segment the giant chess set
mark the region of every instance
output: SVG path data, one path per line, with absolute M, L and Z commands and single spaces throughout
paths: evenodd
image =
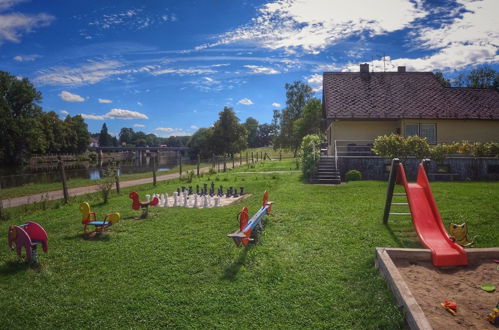
M 224 194 L 224 188 L 221 184 L 217 189 L 212 181 L 210 187 L 205 183 L 202 187 L 196 184 L 195 191 L 193 186 L 186 187 L 184 186 L 180 187 L 170 195 L 166 193 L 159 194 L 155 193 L 151 195 L 149 194 L 145 195 L 147 202 L 156 197 L 160 200 L 156 207 L 176 207 L 199 208 L 206 208 L 221 207 L 235 203 L 248 196 L 245 192 L 243 187 L 227 187 Z

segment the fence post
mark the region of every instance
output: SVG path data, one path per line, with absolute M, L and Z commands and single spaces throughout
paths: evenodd
M 1 196 L 1 181 L 0 183 L 0 219 L 4 219 L 5 216 L 3 208 L 3 204 Z
M 197 157 L 197 177 L 201 176 L 200 175 L 200 155 L 198 152 Z
M 154 156 L 152 157 L 151 157 L 153 165 L 152 171 L 153 177 L 153 186 L 156 186 L 156 160 Z
M 212 157 L 212 167 L 214 170 L 216 166 L 215 165 L 215 155 L 213 152 Z
M 258 164 L 259 160 L 259 154 L 260 153 L 256 152 L 256 161 Z
M 249 154 L 250 153 L 246 152 L 246 165 L 249 166 Z
M 251 153 L 251 160 L 254 165 L 254 155 L 252 151 Z
M 236 167 L 235 166 L 234 154 L 232 154 L 232 168 Z
M 115 181 L 117 194 L 120 194 L 120 179 L 119 177 L 120 163 L 118 160 L 117 165 L 115 171 Z
M 62 160 L 61 156 L 58 156 L 58 160 L 59 166 L 61 172 L 61 176 L 63 188 L 64 202 L 65 203 L 67 204 L 69 201 L 69 196 L 67 186 L 66 177 L 65 173 L 64 164 Z
M 182 156 L 180 152 L 179 153 L 179 174 L 181 178 L 182 175 Z
M 282 150 L 280 150 L 279 155 L 279 161 L 282 161 Z
M 240 158 L 239 156 L 240 160 L 239 158 L 240 162 L 240 166 L 242 166 L 242 152 L 240 152 Z
M 223 166 L 223 172 L 226 172 L 227 165 L 226 164 L 226 156 L 224 153 L 223 159 L 223 163 L 224 161 Z

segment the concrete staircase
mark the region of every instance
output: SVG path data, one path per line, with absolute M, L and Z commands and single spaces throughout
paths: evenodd
M 318 169 L 312 178 L 311 182 L 317 184 L 340 184 L 341 180 L 339 171 L 335 165 L 335 160 L 333 156 L 321 156 L 319 162 Z

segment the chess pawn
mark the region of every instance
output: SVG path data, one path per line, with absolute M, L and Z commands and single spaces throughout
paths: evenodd
M 207 197 L 208 199 L 207 195 L 204 195 L 203 202 L 203 208 L 208 208 L 208 201 Z
M 146 201 L 147 203 L 150 202 L 150 197 L 152 197 L 148 194 L 146 194 L 145 197 L 146 197 Z
M 188 199 L 187 194 L 188 193 L 184 192 L 183 206 L 186 207 L 188 207 Z
M 198 195 L 196 195 L 198 194 L 194 195 L 194 203 L 193 208 L 197 208 L 199 207 L 198 202 Z
M 168 195 L 166 192 L 164 195 L 164 202 L 163 207 L 169 207 Z
M 218 196 L 216 197 L 215 198 L 215 207 L 220 207 L 220 197 Z
M 176 207 L 178 206 L 178 194 L 179 193 L 175 192 L 173 194 L 174 203 L 173 201 L 173 206 Z
M 159 198 L 159 205 L 160 207 L 164 207 L 165 199 L 165 198 L 164 194 L 161 194 Z

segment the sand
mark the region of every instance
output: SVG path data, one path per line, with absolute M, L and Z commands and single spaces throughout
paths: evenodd
M 493 325 L 489 323 L 486 318 L 499 301 L 499 294 L 497 290 L 491 294 L 480 289 L 480 284 L 491 283 L 499 287 L 499 274 L 498 265 L 491 260 L 482 262 L 481 264 L 464 267 L 457 267 L 444 269 L 435 267 L 430 262 L 412 262 L 405 260 L 394 260 L 397 267 L 415 298 L 425 314 L 428 320 L 434 329 L 498 329 Z M 446 300 L 457 302 L 457 315 L 454 316 L 439 305 Z

